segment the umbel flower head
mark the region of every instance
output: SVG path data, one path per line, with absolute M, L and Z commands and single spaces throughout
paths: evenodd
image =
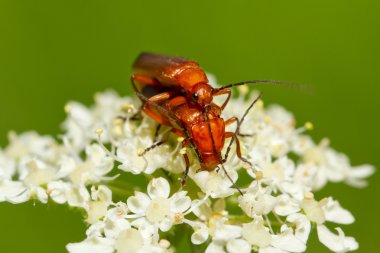
M 340 226 L 352 224 L 356 219 L 332 197 L 316 198 L 314 193 L 329 183 L 342 182 L 355 187 L 364 187 L 368 183 L 364 180 L 375 171 L 371 165 L 352 166 L 347 156 L 330 147 L 328 138 L 316 143 L 305 132 L 312 129 L 311 122 L 298 127 L 292 114 L 279 105 L 265 106 L 261 99 L 249 114 L 240 129 L 246 136 L 240 138 L 243 155 L 254 165 L 254 169 L 241 162 L 233 151 L 224 165 L 230 180 L 223 170 L 199 171 L 199 162 L 191 150 L 181 148 L 181 138 L 170 133 L 168 128 L 162 130 L 157 139 L 169 138 L 165 143 L 147 152 L 141 152 L 152 144 L 157 123 L 145 116 L 139 121 L 131 120 L 140 103 L 134 97 L 121 97 L 111 90 L 95 95 L 95 105 L 87 107 L 77 102 L 70 102 L 65 107 L 67 117 L 62 125 L 64 130 L 57 140 L 49 136 L 40 136 L 35 132 L 9 133 L 9 145 L 0 150 L 0 200 L 17 204 L 31 200 L 47 203 L 51 201 L 85 210 L 84 221 L 89 225 L 83 242 L 68 243 L 67 250 L 72 253 L 176 252 L 179 235 L 188 238 L 193 245 L 208 253 L 230 252 L 253 253 L 306 252 L 310 231 L 315 228 L 320 242 L 333 252 L 346 252 L 358 249 L 358 242 L 352 237 L 346 236 Z M 235 108 L 246 108 L 251 103 L 241 96 L 230 101 L 222 117 L 227 118 L 234 116 L 241 117 L 244 111 Z M 189 153 L 191 165 L 188 182 L 184 188 L 179 187 L 185 166 L 182 153 Z M 231 180 L 240 186 L 243 196 L 238 193 Z M 242 177 L 250 183 L 242 184 L 237 180 Z

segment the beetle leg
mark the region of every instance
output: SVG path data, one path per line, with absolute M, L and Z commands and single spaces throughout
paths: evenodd
M 148 115 L 150 117 L 157 122 L 158 122 L 158 124 L 170 125 L 168 121 L 149 108 L 147 107 L 145 108 L 144 109 L 144 113 Z
M 155 80 L 142 75 L 132 75 L 130 80 L 134 90 L 136 93 L 140 93 L 140 92 L 136 85 L 135 81 L 136 81 L 143 85 L 160 85 L 160 83 L 159 82 Z M 163 92 L 149 98 L 148 99 L 153 102 L 158 104 L 168 99 L 172 96 L 172 93 L 168 92 Z
M 165 143 L 166 141 L 167 140 L 164 140 L 154 143 L 149 147 L 145 149 L 140 153 L 139 152 L 138 156 L 143 156 L 148 152 L 153 149 Z
M 237 122 L 237 125 L 240 125 L 240 121 L 237 117 L 233 117 L 225 121 L 225 126 L 228 126 L 234 123 L 235 122 Z M 240 132 L 236 134 L 239 136 L 246 137 L 251 137 L 255 135 L 253 134 L 241 134 Z
M 172 95 L 170 92 L 163 92 L 158 94 L 157 94 L 149 98 L 149 100 L 158 104 L 160 104 L 160 103 L 169 99 L 173 96 Z
M 132 74 L 131 79 L 135 80 L 142 85 L 157 85 L 160 83 L 156 80 L 143 75 L 133 75 Z
M 162 125 L 160 124 L 159 123 L 156 127 L 154 136 L 154 140 L 152 141 L 156 142 L 158 137 L 159 133 L 160 130 Z
M 142 108 L 143 106 L 141 105 L 136 113 L 133 114 L 131 118 L 130 116 L 130 120 L 134 121 L 138 120 L 142 120 Z
M 175 134 L 181 136 L 185 136 L 185 133 L 182 131 L 178 129 L 174 128 L 173 127 L 170 131 Z
M 225 121 L 225 125 L 226 127 L 234 123 L 235 122 L 237 122 L 238 126 L 239 124 L 239 119 L 237 117 L 233 117 Z
M 227 98 L 226 99 L 220 108 L 221 108 L 222 112 L 228 103 L 231 97 L 231 90 L 229 89 L 220 89 L 222 90 L 217 90 L 216 92 L 211 95 L 216 96 L 227 94 Z
M 226 132 L 225 134 L 225 138 L 234 138 L 234 139 L 236 143 L 236 153 L 239 159 L 248 164 L 252 167 L 253 166 L 252 163 L 242 156 L 241 151 L 240 142 L 236 134 L 232 132 Z M 229 146 L 226 153 L 227 155 L 229 152 L 229 150 L 231 146 Z M 225 157 L 224 160 L 225 162 L 227 159 L 227 157 Z

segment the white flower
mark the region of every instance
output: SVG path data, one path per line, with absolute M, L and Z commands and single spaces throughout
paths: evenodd
M 286 182 L 292 182 L 295 169 L 294 162 L 285 156 L 274 161 L 276 162 L 263 164 L 262 169 L 263 174 L 264 178 L 263 177 L 264 182 L 268 182 L 268 183 L 273 185 L 277 188 L 283 191 L 286 191 L 286 187 L 284 190 L 284 185 L 285 187 L 287 186 Z
M 242 233 L 242 229 L 240 226 L 230 225 L 226 224 L 227 218 L 218 219 L 212 232 L 212 241 L 207 248 L 205 252 L 208 253 L 225 252 L 224 250 L 225 246 L 228 252 L 237 252 L 236 249 L 243 253 L 247 253 L 251 252 L 251 247 L 247 241 L 240 239 Z
M 213 198 L 218 198 L 230 196 L 236 192 L 236 189 L 230 188 L 233 187 L 232 182 L 228 178 L 228 177 L 224 175 L 224 172 L 217 173 L 216 171 L 201 171 L 192 176 L 190 175 L 197 184 L 202 190 L 205 193 L 209 195 Z M 234 183 L 238 177 L 238 176 L 235 170 L 227 170 L 228 174 Z
M 105 186 L 100 185 L 96 190 L 94 186 L 93 186 L 91 190 L 91 201 L 88 201 L 87 206 L 87 217 L 86 222 L 90 223 L 88 224 L 93 224 L 106 215 L 109 206 L 112 202 L 112 192 Z
M 9 145 L 5 148 L 4 152 L 6 156 L 16 159 L 25 159 L 26 157 L 33 158 L 37 158 L 50 161 L 55 161 L 56 155 L 58 145 L 52 137 L 48 136 L 39 136 L 35 131 L 30 131 L 18 135 L 14 132 L 9 132 Z
M 167 145 L 163 145 L 159 146 L 143 155 L 144 156 L 138 156 L 142 151 L 149 147 L 153 145 L 152 137 L 148 136 L 144 137 L 133 137 L 123 140 L 119 146 L 117 150 L 117 157 L 122 164 L 118 167 L 125 171 L 130 172 L 134 174 L 139 174 L 143 172 L 147 174 L 151 174 L 158 169 L 166 166 L 168 158 L 169 149 Z
M 89 107 L 77 102 L 69 102 L 65 108 L 68 115 L 64 123 L 64 132 L 60 137 L 62 143 L 49 136 L 41 136 L 34 132 L 28 132 L 18 135 L 9 133 L 9 145 L 0 149 L 0 202 L 22 203 L 31 199 L 46 203 L 50 199 L 57 203 L 81 208 L 85 212 L 84 219 L 89 225 L 83 242 L 67 244 L 67 250 L 71 253 L 82 253 L 173 252 L 177 242 L 169 240 L 171 235 L 178 233 L 188 236 L 182 229 L 187 227 L 192 229 L 191 243 L 197 245 L 205 243 L 206 253 L 247 253 L 253 251 L 263 253 L 306 252 L 311 230 L 316 227 L 320 242 L 336 253 L 358 249 L 358 245 L 354 238 L 345 236 L 341 229 L 337 227 L 338 235 L 326 228 L 327 223 L 352 224 L 355 220 L 350 211 L 343 208 L 338 201 L 330 197 L 317 201 L 312 192 L 321 189 L 328 183 L 344 182 L 351 186 L 362 187 L 367 185 L 366 179 L 376 170 L 370 165 L 352 166 L 347 156 L 331 148 L 328 139 L 323 139 L 318 145 L 304 131 L 313 129 L 311 122 L 295 129 L 295 120 L 292 114 L 279 105 L 265 108 L 262 100 L 258 100 L 240 127 L 240 133 L 253 136 L 239 137 L 242 155 L 253 164 L 251 169 L 237 157 L 235 143 L 223 168 L 207 171 L 199 171 L 199 162 L 189 146 L 190 169 L 185 191 L 178 189 L 179 181 L 170 185 L 168 181 L 182 177 L 185 165 L 182 155 L 181 144 L 183 137 L 179 138 L 168 126 L 162 127 L 156 139 L 166 142 L 144 153 L 145 149 L 153 145 L 157 123 L 143 114 L 142 120 L 132 120 L 140 104 L 137 98 L 118 96 L 114 91 L 95 94 L 95 105 Z M 241 97 L 231 100 L 221 116 L 224 120 L 236 116 L 240 119 L 251 102 L 243 98 L 249 93 L 246 86 L 240 86 Z M 129 189 L 139 189 L 137 177 L 150 177 L 146 193 L 137 191 L 130 197 Z M 235 132 L 236 123 L 227 127 L 226 132 Z M 130 172 L 127 183 L 122 175 L 114 182 L 117 177 L 125 172 Z M 128 201 L 114 203 L 113 195 Z M 226 140 L 222 154 L 227 151 L 228 145 Z M 221 102 L 225 98 L 221 96 L 213 102 Z
M 144 240 L 141 234 L 136 229 L 130 228 L 131 229 L 127 229 L 120 233 L 120 234 L 116 240 L 115 244 L 115 248 L 117 252 L 122 253 L 130 253 L 137 252 L 144 247 Z
M 45 185 L 56 178 L 56 171 L 41 160 L 24 158 L 20 162 L 19 171 L 20 175 L 19 176 L 22 181 L 21 182 L 6 180 L 2 183 L 0 185 L 2 185 L 4 193 L 4 199 L 14 203 L 18 203 L 25 202 L 31 198 L 35 198 L 43 203 L 47 203 L 48 197 L 46 190 Z M 0 198 L 1 200 L 1 193 Z
M 135 214 L 136 218 L 141 218 L 145 220 L 153 226 L 158 226 L 163 231 L 168 231 L 174 224 L 183 222 L 184 213 L 191 206 L 191 199 L 187 196 L 185 191 L 181 191 L 174 194 L 169 198 L 170 190 L 170 186 L 166 179 L 162 178 L 157 178 L 150 181 L 148 185 L 148 194 L 136 192 L 134 196 L 129 197 L 127 201 L 127 205 L 130 211 Z
M 47 186 L 47 191 L 52 200 L 60 204 L 66 203 L 70 206 L 77 207 L 88 208 L 87 204 L 90 199 L 90 194 L 84 185 L 75 185 L 71 183 L 60 181 L 56 181 L 50 182 Z
M 126 219 L 124 218 L 128 211 L 126 204 L 119 201 L 116 205 L 108 210 L 103 221 L 104 221 L 104 233 L 106 237 L 113 238 L 117 238 L 117 237 L 121 232 L 122 231 L 130 228 L 131 227 L 130 222 Z
M 60 161 L 60 167 L 59 176 L 63 178 L 64 177 L 68 177 L 73 184 L 78 185 L 92 183 L 96 183 L 102 180 L 107 180 L 106 174 L 112 170 L 113 166 L 113 159 L 107 155 L 103 149 L 97 144 L 93 144 L 86 147 L 85 151 L 86 155 L 86 159 L 84 160 L 73 157 L 64 156 Z
M 271 235 L 268 228 L 267 228 L 263 225 L 263 221 L 260 219 L 255 219 L 253 222 L 249 223 L 243 224 L 242 229 L 242 237 L 252 245 L 256 246 L 259 248 L 263 248 L 267 247 L 271 244 L 272 240 Z
M 294 233 L 293 229 L 288 227 L 287 225 L 283 225 L 281 228 L 281 233 L 278 235 L 272 235 L 272 239 L 271 246 L 274 248 L 282 250 L 286 252 L 304 252 L 306 249 L 306 244 L 301 240 L 294 235 Z
M 324 171 L 319 168 L 319 167 L 312 163 L 302 163 L 298 165 L 296 169 L 294 181 L 307 187 L 313 190 L 318 190 L 325 186 L 327 184 L 328 180 L 326 176 Z
M 242 209 L 249 217 L 253 217 L 259 215 L 268 215 L 272 211 L 275 206 L 277 202 L 276 197 L 272 196 L 270 187 L 264 188 L 259 184 L 256 180 L 253 184 L 243 196 L 239 196 L 239 205 Z
M 288 227 L 286 224 L 281 227 L 281 234 L 271 234 L 268 229 L 263 224 L 263 222 L 259 217 L 252 222 L 247 224 L 243 224 L 242 237 L 248 242 L 255 247 L 259 248 L 259 253 L 280 252 L 304 252 L 306 248 L 306 244 L 296 235 L 294 235 L 293 229 Z

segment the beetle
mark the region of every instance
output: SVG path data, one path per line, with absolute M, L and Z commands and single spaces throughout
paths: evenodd
M 138 56 L 133 65 L 134 75 L 130 78 L 144 86 L 154 86 L 165 87 L 165 92 L 156 94 L 161 99 L 168 99 L 179 94 L 186 96 L 188 100 L 198 105 L 203 110 L 211 105 L 214 96 L 227 95 L 226 99 L 220 107 L 223 111 L 231 97 L 231 87 L 250 84 L 268 83 L 289 86 L 294 86 L 294 84 L 273 80 L 252 80 L 226 85 L 219 88 L 213 88 L 209 83 L 207 76 L 196 61 L 179 57 L 144 52 Z
M 201 168 L 200 170 L 212 171 L 220 164 L 227 176 L 242 195 L 240 190 L 234 183 L 225 170 L 223 164 L 226 160 L 233 140 L 236 142 L 236 155 L 243 161 L 251 165 L 249 161 L 242 157 L 239 140 L 237 136 L 239 126 L 248 112 L 261 96 L 257 97 L 250 106 L 241 120 L 236 117 L 225 120 L 220 116 L 223 109 L 212 102 L 204 111 L 195 104 L 188 101 L 186 97 L 181 95 L 177 95 L 169 99 L 167 95 L 161 95 L 172 92 L 169 88 L 147 85 L 142 87 L 140 92 L 132 78 L 132 85 L 135 92 L 142 102 L 142 111 L 157 122 L 160 125 L 165 125 L 171 127 L 171 132 L 185 138 L 182 142 L 182 147 L 193 147 L 195 152 L 199 159 Z M 181 183 L 182 187 L 185 184 L 189 170 L 190 164 L 188 154 L 183 154 L 186 166 L 184 175 Z M 221 152 L 224 146 L 225 139 L 232 138 L 225 158 L 222 159 Z M 226 132 L 225 128 L 232 123 L 237 122 L 238 126 L 236 132 Z M 166 141 L 158 141 L 141 153 L 141 156 L 153 148 L 164 143 Z

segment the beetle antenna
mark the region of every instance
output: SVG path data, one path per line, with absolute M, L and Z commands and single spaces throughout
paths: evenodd
M 208 107 L 206 107 L 205 110 L 206 115 L 207 123 L 209 129 L 210 137 L 211 135 L 212 144 L 214 152 L 217 156 L 220 164 L 225 174 L 234 187 L 242 196 L 244 195 L 240 189 L 232 179 L 229 175 L 223 164 L 223 159 L 222 161 L 221 155 L 216 148 L 215 142 L 212 133 L 212 131 L 208 114 Z
M 259 94 L 249 106 L 246 110 L 244 114 L 240 120 L 238 124 L 234 133 L 235 137 L 237 133 L 239 133 L 240 128 L 244 120 L 249 112 L 261 97 L 262 97 L 263 93 L 259 93 Z M 224 159 L 227 160 L 228 155 L 231 149 L 231 147 L 233 143 L 235 138 L 231 138 L 230 142 L 227 148 L 226 154 Z
M 249 81 L 245 81 L 231 84 L 225 85 L 221 87 L 217 88 L 215 88 L 213 93 L 215 93 L 221 90 L 231 88 L 237 86 L 245 85 L 250 84 L 265 84 L 278 85 L 303 91 L 308 93 L 312 93 L 311 88 L 310 86 L 302 84 L 303 85 L 299 84 L 287 82 L 275 80 L 247 80 Z

